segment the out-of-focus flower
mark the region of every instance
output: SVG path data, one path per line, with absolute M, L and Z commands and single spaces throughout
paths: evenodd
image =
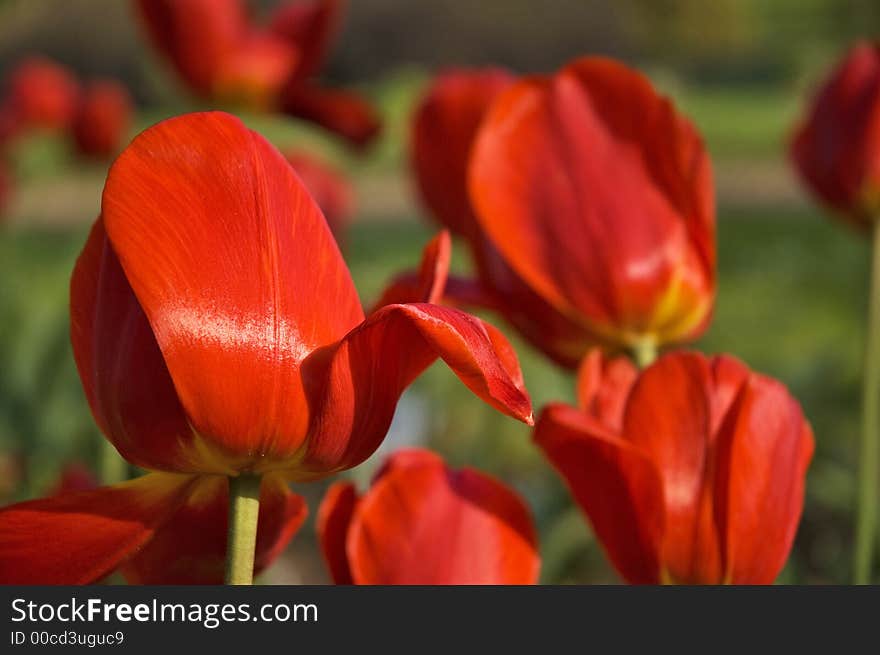
M 590 347 L 599 344 L 610 350 L 639 350 L 693 339 L 704 330 L 711 316 L 715 287 L 714 205 L 710 163 L 694 127 L 638 73 L 612 60 L 583 57 L 552 76 L 526 78 L 514 83 L 499 71 L 455 72 L 437 80 L 415 117 L 413 160 L 423 198 L 441 222 L 470 240 L 484 304 L 502 313 L 524 336 L 560 364 L 574 368 Z
M 277 552 L 303 521 L 304 504 L 283 482 L 319 478 L 358 464 L 375 451 L 387 432 L 399 396 L 415 377 L 440 356 L 475 394 L 504 413 L 530 423 L 531 407 L 513 349 L 496 329 L 465 313 L 426 302 L 389 305 L 365 318 L 355 288 L 324 217 L 287 161 L 267 141 L 229 114 L 216 112 L 184 115 L 159 123 L 138 136 L 111 167 L 104 190 L 101 214 L 77 263 L 71 282 L 71 330 L 75 359 L 92 412 L 105 435 L 131 464 L 158 471 L 123 485 L 17 505 L 0 510 L 0 581 L 75 583 L 96 580 L 126 560 L 125 573 L 137 581 L 220 581 L 225 523 L 226 476 L 263 475 L 259 525 L 265 554 Z
M 64 466 L 58 479 L 54 486 L 49 490 L 49 496 L 65 493 L 92 490 L 99 486 L 98 480 L 89 467 L 79 462 L 74 462 Z
M 277 111 L 314 122 L 358 145 L 365 145 L 379 133 L 380 122 L 373 107 L 351 92 L 327 89 L 313 81 L 324 62 L 328 48 L 338 29 L 344 9 L 343 0 L 303 0 L 283 4 L 270 18 L 266 27 L 252 23 L 242 0 L 136 0 L 154 46 L 169 60 L 185 83 L 201 97 L 266 111 Z
M 340 245 L 344 244 L 345 232 L 350 218 L 354 210 L 354 191 L 347 178 L 339 172 L 314 156 L 300 151 L 289 151 L 284 154 L 323 213 L 335 238 Z
M 104 158 L 112 156 L 120 150 L 131 124 L 132 104 L 128 91 L 118 82 L 111 80 L 103 80 L 90 83 L 82 93 L 72 127 L 73 135 L 78 151 L 87 156 Z
M 397 452 L 388 459 L 365 494 L 359 497 L 353 483 L 341 482 L 330 487 L 319 510 L 317 527 L 323 553 L 336 584 L 533 584 L 537 582 L 540 566 L 535 530 L 529 511 L 518 495 L 493 478 L 473 469 L 451 470 L 440 457 L 429 451 L 416 449 Z
M 33 57 L 21 61 L 9 74 L 6 84 L 5 112 L 9 112 L 8 120 L 18 129 L 36 128 L 54 130 L 62 130 L 68 128 L 74 116 L 79 90 L 74 76 L 64 67 L 43 57 Z
M 627 360 L 608 361 L 592 353 L 582 368 L 579 383 L 579 408 L 554 403 L 545 409 L 536 426 L 535 439 L 568 484 L 574 498 L 590 520 L 611 561 L 627 582 L 635 583 L 771 584 L 786 562 L 803 508 L 806 471 L 814 449 L 812 433 L 797 402 L 778 381 L 750 372 L 742 363 L 726 355 L 709 359 L 697 353 L 676 352 L 664 356 L 638 376 Z
M 816 96 L 803 123 L 799 126 L 792 141 L 790 154 L 796 168 L 811 191 L 825 204 L 837 211 L 844 219 L 857 226 L 868 227 L 880 214 L 880 44 L 864 42 L 855 46 L 833 71 Z

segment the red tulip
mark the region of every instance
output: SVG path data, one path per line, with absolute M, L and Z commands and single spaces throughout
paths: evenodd
M 770 584 L 777 577 L 790 551 L 802 510 L 806 471 L 813 452 L 813 436 L 798 404 L 778 381 L 750 372 L 742 363 L 728 356 L 710 358 L 694 353 L 677 352 L 664 356 L 637 377 L 628 361 L 603 362 L 592 354 L 583 368 L 579 386 L 580 408 L 556 404 L 547 407 L 538 422 L 534 438 L 564 478 L 619 573 L 630 583 Z
M 153 44 L 173 65 L 182 79 L 195 92 L 204 98 L 230 102 L 255 109 L 277 111 L 314 122 L 358 145 L 367 144 L 378 132 L 380 123 L 372 107 L 353 93 L 324 89 L 311 80 L 320 70 L 343 13 L 344 3 L 339 0 L 305 0 L 282 5 L 264 28 L 251 23 L 242 0 L 136 0 Z
M 361 463 L 382 443 L 403 388 L 440 356 L 475 394 L 505 413 L 528 422 L 532 412 L 512 348 L 494 328 L 460 311 L 427 303 L 392 304 L 365 318 L 355 288 L 323 216 L 286 160 L 269 143 L 227 113 L 187 114 L 158 124 L 138 136 L 111 167 L 104 190 L 101 214 L 77 263 L 71 283 L 71 331 L 75 358 L 90 407 L 102 431 L 130 463 L 158 471 L 132 482 L 87 493 L 25 503 L 0 510 L 0 580 L 77 583 L 98 579 L 141 548 L 124 570 L 138 581 L 194 580 L 219 581 L 226 482 L 222 476 L 246 473 L 263 475 L 260 527 L 264 560 L 279 549 L 302 522 L 303 504 L 282 481 L 319 478 Z M 35 555 L 34 543 L 54 544 Z
M 12 111 L 19 126 L 23 128 L 66 129 L 72 121 L 78 97 L 78 86 L 72 74 L 62 66 L 42 57 L 32 57 L 21 62 L 13 69 L 7 81 L 8 110 Z
M 62 469 L 60 477 L 49 492 L 49 496 L 67 493 L 92 490 L 99 486 L 97 478 L 88 467 L 78 462 L 74 462 L 67 465 Z
M 354 192 L 350 183 L 342 174 L 310 154 L 297 151 L 288 151 L 285 156 L 323 213 L 337 242 L 341 244 L 344 239 L 344 234 L 348 221 L 354 210 Z
M 862 43 L 854 47 L 832 73 L 817 95 L 804 122 L 798 128 L 791 146 L 791 157 L 803 180 L 822 202 L 839 212 L 844 219 L 860 227 L 868 227 L 880 214 L 880 44 Z
M 340 482 L 330 488 L 319 509 L 317 527 L 323 553 L 336 584 L 533 584 L 537 582 L 540 567 L 535 530 L 528 509 L 519 496 L 493 478 L 473 469 L 451 470 L 438 455 L 425 450 L 399 451 L 389 459 L 374 480 L 371 488 L 360 498 L 352 483 Z
M 132 105 L 131 98 L 125 87 L 114 81 L 106 80 L 92 83 L 85 89 L 80 100 L 73 125 L 73 135 L 78 149 L 83 155 L 99 157 L 108 157 L 118 152 L 126 136 L 131 123 Z

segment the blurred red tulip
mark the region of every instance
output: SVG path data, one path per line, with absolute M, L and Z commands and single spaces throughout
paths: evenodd
M 105 435 L 130 463 L 160 471 L 129 483 L 82 494 L 27 503 L 0 510 L 0 580 L 77 583 L 98 579 L 152 539 L 135 561 L 138 581 L 169 580 L 170 570 L 160 567 L 169 550 L 194 560 L 178 573 L 218 581 L 219 569 L 200 565 L 199 547 L 222 554 L 224 544 L 206 537 L 225 526 L 218 516 L 227 488 L 222 476 L 247 473 L 264 475 L 260 530 L 273 528 L 265 542 L 270 553 L 294 532 L 306 510 L 282 481 L 320 478 L 361 463 L 382 443 L 403 388 L 440 356 L 475 394 L 501 411 L 530 423 L 531 406 L 513 350 L 496 329 L 463 312 L 427 303 L 389 305 L 365 318 L 355 288 L 323 216 L 286 160 L 268 142 L 228 114 L 213 112 L 171 118 L 141 133 L 119 157 L 108 174 L 99 218 L 77 263 L 71 283 L 71 330 L 75 359 L 92 412 Z M 35 542 L 60 544 L 33 556 Z
M 561 365 L 574 368 L 591 346 L 602 345 L 611 350 L 653 348 L 698 337 L 709 322 L 715 290 L 714 205 L 710 165 L 702 143 L 692 126 L 639 73 L 607 59 L 587 58 L 574 61 L 554 76 L 527 78 L 515 83 L 501 70 L 455 71 L 438 78 L 415 115 L 412 158 L 423 199 L 439 221 L 470 241 L 478 278 L 469 295 L 503 315 L 532 343 Z
M 53 487 L 49 491 L 48 495 L 53 496 L 58 494 L 92 490 L 99 486 L 97 478 L 88 467 L 83 464 L 78 462 L 67 464 L 62 470 L 59 479 Z
M 19 118 L 14 108 L 10 102 L 6 101 L 5 104 L 0 105 L 0 152 L 12 142 L 20 133 L 22 129 Z
M 345 4 L 340 0 L 302 0 L 284 4 L 271 16 L 267 27 L 252 24 L 243 0 L 136 0 L 154 46 L 168 59 L 188 86 L 200 96 L 261 110 L 274 110 L 313 122 L 347 139 L 356 145 L 365 145 L 379 133 L 380 122 L 373 108 L 359 97 L 351 93 L 320 88 L 311 80 L 319 72 L 341 20 Z
M 438 455 L 426 450 L 405 450 L 391 456 L 374 480 L 371 489 L 360 498 L 351 483 L 339 482 L 330 488 L 319 509 L 317 527 L 323 553 L 336 584 L 416 584 L 421 585 L 492 584 L 536 584 L 540 566 L 535 530 L 529 511 L 519 496 L 493 478 L 473 469 L 451 470 Z
M 471 156 L 470 185 L 472 202 L 483 230 L 509 268 L 568 321 L 582 328 L 584 348 L 590 342 L 634 350 L 694 339 L 704 331 L 711 314 L 715 292 L 714 199 L 709 159 L 693 126 L 677 113 L 669 101 L 658 95 L 644 76 L 612 60 L 583 57 L 550 78 L 523 79 L 497 99 L 480 128 Z
M 791 147 L 791 157 L 803 180 L 822 202 L 839 212 L 844 219 L 860 227 L 867 227 L 880 216 L 880 46 L 876 43 L 860 43 L 854 47 L 835 69 L 819 91 L 804 122 L 797 129 Z
M 7 110 L 13 113 L 15 121 L 20 128 L 65 129 L 69 126 L 73 118 L 78 96 L 78 86 L 72 74 L 64 67 L 45 58 L 33 57 L 22 61 L 12 70 L 7 80 Z
M 288 151 L 285 156 L 298 175 L 324 215 L 336 240 L 340 245 L 344 243 L 345 231 L 354 209 L 354 191 L 348 180 L 340 173 L 312 155 L 298 151 Z
M 132 106 L 131 97 L 123 85 L 111 80 L 95 81 L 87 86 L 80 99 L 73 125 L 73 134 L 78 150 L 84 155 L 96 157 L 108 157 L 117 153 L 125 140 L 131 123 Z
M 637 377 L 628 361 L 604 362 L 591 354 L 581 372 L 579 409 L 555 403 L 544 410 L 535 431 L 535 440 L 562 475 L 619 573 L 630 583 L 771 584 L 788 557 L 802 511 L 806 472 L 814 447 L 812 432 L 798 405 L 781 383 L 748 370 L 742 363 L 726 355 L 709 359 L 697 353 L 675 352 L 661 358 Z

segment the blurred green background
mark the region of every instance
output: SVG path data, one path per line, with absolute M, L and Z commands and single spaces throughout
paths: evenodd
M 450 65 L 502 64 L 521 71 L 550 70 L 585 52 L 611 54 L 641 68 L 691 116 L 706 138 L 715 167 L 718 202 L 719 293 L 714 323 L 698 349 L 736 354 L 753 368 L 783 380 L 803 405 L 817 436 L 817 453 L 810 471 L 805 515 L 782 582 L 839 583 L 849 580 L 868 246 L 862 236 L 832 222 L 804 196 L 786 163 L 785 143 L 809 90 L 853 39 L 880 35 L 880 4 L 873 0 L 547 0 L 536 20 L 533 0 L 430 0 L 356 0 L 331 60 L 328 77 L 360 88 L 380 105 L 387 123 L 382 141 L 365 157 L 355 157 L 318 131 L 282 118 L 242 116 L 278 146 L 314 149 L 348 172 L 357 190 L 358 211 L 345 254 L 366 304 L 395 272 L 413 266 L 433 229 L 415 198 L 406 165 L 406 142 L 410 110 L 433 69 Z M 73 263 L 98 208 L 106 166 L 78 162 L 58 139 L 34 135 L 11 153 L 19 183 L 0 229 L 0 503 L 37 496 L 53 484 L 61 467 L 74 460 L 111 473 L 121 465 L 97 433 L 79 384 L 68 341 L 67 287 Z M 613 582 L 617 579 L 558 479 L 533 445 L 527 428 L 504 418 L 478 401 L 441 365 L 435 365 L 407 392 L 382 452 L 413 442 L 430 444 L 455 464 L 481 467 L 513 485 L 528 499 L 540 529 L 545 583 Z M 110 75 L 123 79 L 138 99 L 137 131 L 163 117 L 198 108 L 146 47 L 127 2 L 120 0 L 0 0 L 0 73 L 26 53 L 44 53 L 65 63 L 83 76 Z M 326 582 L 310 522 L 264 579 L 273 582 Z M 573 381 L 505 330 L 517 346 L 535 405 L 573 398 Z M 315 510 L 325 483 L 299 488 Z M 350 474 L 365 484 L 381 453 Z M 254 2 L 254 11 L 265 10 L 273 2 Z M 468 268 L 459 247 L 458 270 Z

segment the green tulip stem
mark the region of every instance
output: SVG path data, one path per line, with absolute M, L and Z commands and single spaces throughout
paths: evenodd
M 870 584 L 878 508 L 878 495 L 880 488 L 878 473 L 880 466 L 880 215 L 873 223 L 871 274 L 868 304 L 868 315 L 863 368 L 862 431 L 859 457 L 858 502 L 856 521 L 854 579 L 855 584 Z
M 261 476 L 242 473 L 238 476 L 229 478 L 229 511 L 225 584 L 230 585 L 249 585 L 253 583 L 253 575 L 259 511 Z

